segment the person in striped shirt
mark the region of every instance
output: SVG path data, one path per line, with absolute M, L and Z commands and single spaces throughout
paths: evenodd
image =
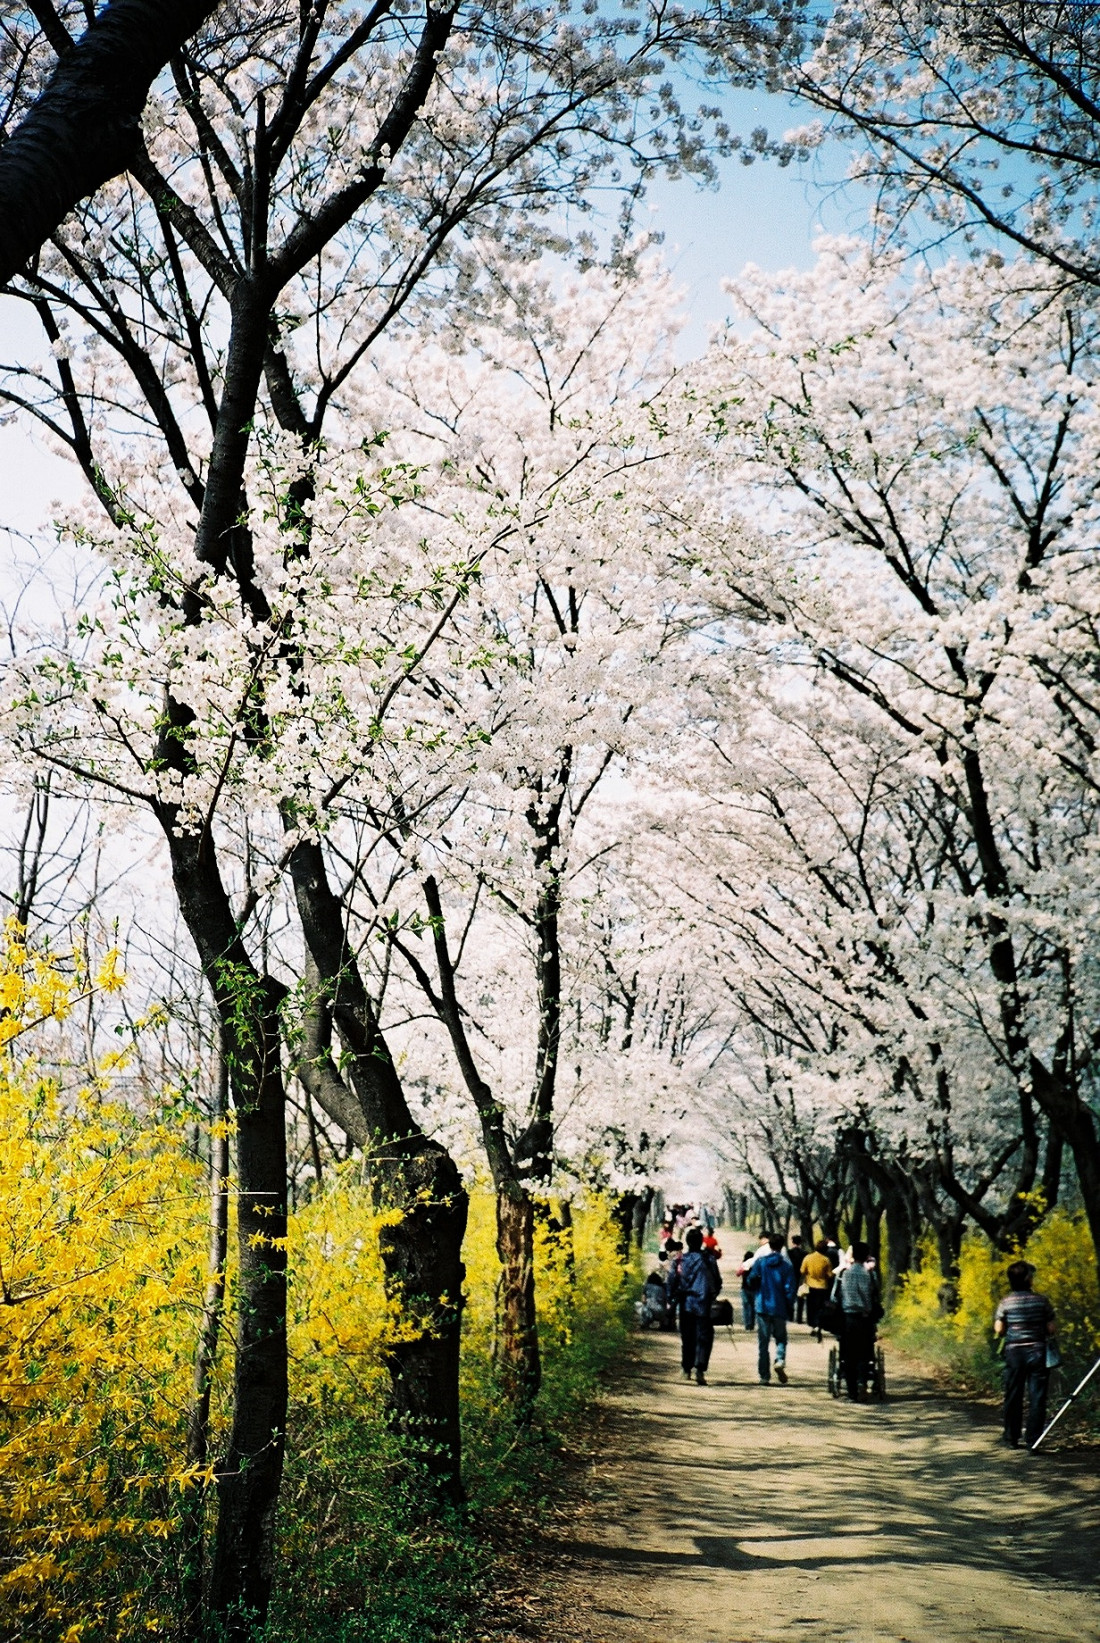
M 1044 1429 L 1048 1379 L 1047 1342 L 1056 1332 L 1055 1311 L 1048 1297 L 1032 1290 L 1034 1268 L 1022 1259 L 1009 1266 L 1007 1273 L 1010 1290 L 997 1306 L 994 1321 L 994 1333 L 1005 1338 L 1004 1363 L 1004 1443 L 1012 1448 L 1018 1448 L 1022 1429 L 1025 1392 L 1029 1403 L 1025 1437 L 1030 1450 Z

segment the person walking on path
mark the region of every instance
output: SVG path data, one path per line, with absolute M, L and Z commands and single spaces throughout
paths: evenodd
M 714 1338 L 714 1326 L 711 1316 L 712 1305 L 723 1285 L 716 1258 L 703 1248 L 703 1234 L 701 1228 L 693 1227 L 686 1233 L 687 1250 L 669 1276 L 669 1287 L 679 1301 L 682 1369 L 685 1381 L 693 1377 L 698 1385 L 706 1385 L 705 1371 L 708 1367 Z
M 796 1275 L 796 1296 L 794 1306 L 793 1321 L 797 1324 L 802 1324 L 804 1316 L 806 1290 L 800 1279 L 801 1267 L 806 1254 L 801 1236 L 796 1234 L 789 1238 L 786 1248 L 786 1254 Z
M 994 1320 L 994 1333 L 1005 1338 L 1004 1363 L 1004 1443 L 1013 1448 L 1018 1448 L 1022 1429 L 1025 1391 L 1028 1403 L 1026 1442 L 1028 1449 L 1032 1448 L 1044 1429 L 1049 1372 L 1047 1365 L 1048 1341 L 1056 1332 L 1055 1312 L 1048 1296 L 1032 1291 L 1034 1268 L 1023 1260 L 1011 1264 L 1006 1272 L 1010 1291 L 997 1305 Z
M 841 1271 L 838 1279 L 844 1326 L 841 1355 L 848 1396 L 851 1401 L 858 1401 L 861 1387 L 865 1387 L 871 1375 L 874 1357 L 875 1325 L 880 1312 L 877 1276 L 865 1265 L 870 1252 L 866 1243 L 856 1241 L 851 1247 L 851 1262 Z
M 683 1244 L 675 1239 L 670 1239 L 666 1245 L 665 1254 L 667 1259 L 666 1284 L 666 1301 L 669 1313 L 669 1328 L 675 1330 L 678 1326 L 678 1319 L 681 1303 L 681 1298 L 678 1287 L 678 1273 L 683 1254 Z
M 806 1322 L 810 1330 L 816 1332 L 819 1343 L 821 1339 L 820 1317 L 832 1278 L 832 1267 L 825 1240 L 819 1239 L 814 1248 L 801 1262 L 801 1277 L 807 1286 L 806 1307 Z
M 770 1343 L 775 1340 L 775 1370 L 777 1381 L 786 1385 L 787 1322 L 792 1313 L 798 1281 L 792 1265 L 784 1254 L 784 1241 L 781 1235 L 775 1234 L 768 1239 L 768 1250 L 756 1255 L 748 1276 L 748 1288 L 754 1294 L 758 1340 L 758 1370 L 761 1384 L 769 1384 L 771 1376 Z
M 744 1258 L 737 1268 L 737 1273 L 741 1281 L 741 1301 L 743 1326 L 746 1331 L 755 1329 L 755 1299 L 748 1285 L 748 1277 L 756 1252 L 750 1249 L 745 1252 Z

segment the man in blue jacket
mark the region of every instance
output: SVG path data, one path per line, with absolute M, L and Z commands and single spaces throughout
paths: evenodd
M 783 1255 L 784 1239 L 776 1233 L 768 1238 L 768 1252 L 757 1255 L 749 1271 L 748 1286 L 755 1296 L 758 1343 L 758 1370 L 761 1384 L 769 1384 L 771 1375 L 770 1342 L 773 1338 L 776 1344 L 775 1361 L 776 1379 L 784 1385 L 788 1379 L 785 1367 L 788 1319 L 792 1316 L 798 1283 L 798 1279 L 791 1264 Z
M 711 1316 L 712 1303 L 722 1288 L 722 1280 L 715 1257 L 703 1247 L 703 1231 L 696 1226 L 686 1233 L 687 1251 L 670 1273 L 667 1287 L 670 1301 L 679 1301 L 682 1369 L 684 1380 L 691 1380 L 693 1372 L 697 1384 L 704 1385 L 714 1338 L 714 1326 Z

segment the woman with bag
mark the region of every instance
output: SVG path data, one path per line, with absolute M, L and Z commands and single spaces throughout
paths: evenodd
M 1028 1403 L 1026 1443 L 1030 1451 L 1044 1429 L 1051 1357 L 1057 1362 L 1057 1350 L 1053 1340 L 1056 1330 L 1056 1316 L 1049 1297 L 1031 1290 L 1035 1270 L 1028 1262 L 1020 1260 L 1010 1265 L 1006 1275 L 1011 1289 L 996 1307 L 993 1329 L 997 1336 L 1004 1336 L 1004 1443 L 1013 1449 L 1019 1446 L 1022 1426 L 1025 1391 Z
M 806 1323 L 810 1330 L 816 1333 L 817 1339 L 821 1342 L 821 1314 L 832 1279 L 832 1264 L 828 1256 L 826 1240 L 819 1239 L 814 1248 L 802 1261 L 800 1275 L 807 1289 L 806 1300 Z

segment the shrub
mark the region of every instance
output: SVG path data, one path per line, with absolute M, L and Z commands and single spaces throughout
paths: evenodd
M 960 1252 L 956 1311 L 940 1315 L 939 1292 L 942 1281 L 931 1244 L 922 1251 L 922 1270 L 906 1275 L 891 1309 L 889 1323 L 892 1339 L 945 1369 L 960 1386 L 991 1392 L 1000 1386 L 1001 1364 L 993 1349 L 992 1321 L 997 1302 L 1008 1289 L 1006 1270 L 1019 1253 L 997 1251 L 983 1234 L 973 1229 L 965 1235 Z M 1076 1377 L 1100 1350 L 1100 1299 L 1095 1252 L 1084 1214 L 1058 1208 L 1046 1216 L 1030 1237 L 1023 1255 L 1036 1269 L 1035 1288 L 1049 1295 L 1057 1314 L 1059 1344 L 1066 1362 L 1066 1378 Z
M 0 1602 L 8 1632 L 29 1643 L 102 1643 L 179 1633 L 181 1502 L 187 1491 L 211 1489 L 215 1465 L 196 1475 L 185 1465 L 187 1421 L 207 1259 L 207 1182 L 175 1129 L 108 1099 L 116 1058 L 70 1095 L 20 1046 L 32 1025 L 64 1018 L 77 991 L 120 985 L 116 960 L 109 954 L 95 981 L 28 951 L 11 927 L 0 960 L 0 1249 Z M 487 1583 L 494 1525 L 533 1519 L 561 1471 L 563 1444 L 627 1340 L 628 1311 L 613 1229 L 599 1202 L 579 1207 L 569 1228 L 540 1220 L 536 1256 L 544 1379 L 535 1422 L 518 1428 L 499 1392 L 493 1360 L 496 1259 L 494 1196 L 483 1187 L 474 1191 L 465 1254 L 468 1272 L 462 1380 L 469 1510 L 442 1507 L 385 1422 L 385 1349 L 409 1325 L 385 1294 L 377 1243 L 381 1224 L 355 1166 L 350 1164 L 290 1218 L 288 1229 L 291 1397 L 285 1481 L 279 1516 L 279 1570 L 269 1635 L 285 1643 L 458 1643 Z M 222 1354 L 214 1389 L 212 1455 L 225 1425 L 233 1298 L 231 1258 Z
M 172 1133 L 105 1099 L 106 1074 L 64 1101 L 58 1084 L 30 1055 L 16 1056 L 17 1043 L 31 1025 L 65 1016 L 75 986 L 48 957 L 27 954 L 15 929 L 9 927 L 0 986 L 0 1134 L 0 1293 L 4 1304 L 0 1356 L 0 1609 L 21 1638 L 130 1638 L 140 1626 L 155 1632 L 172 1607 L 174 1574 L 167 1548 L 173 1532 L 173 1491 L 178 1494 L 204 1245 L 202 1179 Z

